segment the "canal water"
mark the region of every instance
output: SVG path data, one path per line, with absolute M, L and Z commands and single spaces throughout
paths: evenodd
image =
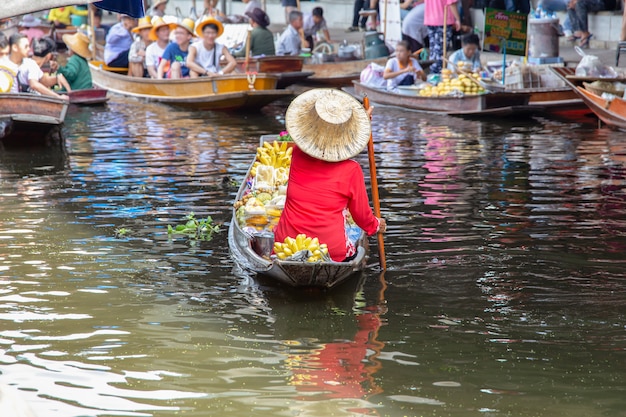
M 258 135 L 282 131 L 284 107 L 271 106 L 252 116 L 192 112 L 115 97 L 106 107 L 71 110 L 65 124 L 66 147 L 60 151 L 0 151 L 0 385 L 12 385 L 39 417 L 104 416 L 444 416 L 589 417 L 626 416 L 626 192 L 626 143 L 622 134 L 588 124 L 544 119 L 475 121 L 377 108 L 373 120 L 382 210 L 390 225 L 386 240 L 388 272 L 379 274 L 375 243 L 367 272 L 332 294 L 297 294 L 257 281 L 236 270 L 229 256 L 226 234 L 236 189 L 252 159 Z M 167 225 L 179 225 L 192 211 L 198 218 L 210 216 L 223 227 L 209 242 L 167 235 Z M 358 157 L 367 173 L 367 154 Z

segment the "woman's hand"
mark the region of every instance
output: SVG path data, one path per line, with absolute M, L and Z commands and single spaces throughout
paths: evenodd
M 379 222 L 378 234 L 379 233 L 385 233 L 387 228 L 386 220 L 383 218 L 378 218 Z

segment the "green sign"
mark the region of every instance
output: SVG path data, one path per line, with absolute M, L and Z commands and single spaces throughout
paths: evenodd
M 525 55 L 527 34 L 527 15 L 519 13 L 505 11 L 496 9 L 485 8 L 485 20 L 483 46 L 483 50 L 502 54 L 506 43 L 506 53 L 516 55 Z

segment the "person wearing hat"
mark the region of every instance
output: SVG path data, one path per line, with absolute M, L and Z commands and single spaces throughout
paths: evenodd
M 268 56 L 275 55 L 275 46 L 272 32 L 267 29 L 270 23 L 270 20 L 266 13 L 260 8 L 255 8 L 250 12 L 246 12 L 246 14 L 249 18 L 250 24 L 253 28 L 250 34 L 250 56 L 260 56 L 264 55 Z M 245 56 L 246 48 L 243 48 L 234 54 L 236 56 Z
M 66 65 L 57 69 L 57 74 L 63 75 L 67 81 L 69 85 L 68 91 L 75 90 L 88 89 L 92 88 L 92 79 L 87 60 L 91 55 L 89 48 L 89 39 L 83 32 L 77 32 L 74 34 L 66 34 L 62 36 L 63 41 L 68 47 L 68 51 L 70 55 Z
M 169 44 L 165 49 L 157 71 L 157 78 L 168 78 L 175 79 L 184 78 L 189 76 L 189 69 L 187 65 L 187 57 L 189 53 L 190 43 L 194 33 L 194 20 L 186 18 L 177 23 L 174 32 L 175 41 Z
M 128 54 L 133 41 L 131 31 L 137 24 L 137 20 L 127 15 L 121 15 L 121 21 L 111 27 L 106 37 L 104 52 L 104 58 L 105 64 L 111 67 L 126 68 L 129 66 L 128 58 Z
M 227 47 L 215 41 L 224 32 L 223 25 L 219 21 L 213 18 L 208 18 L 199 23 L 196 28 L 196 34 L 202 39 L 190 45 L 187 60 L 187 65 L 190 70 L 190 78 L 196 78 L 199 76 L 212 76 L 231 73 L 236 68 L 236 61 L 229 51 Z M 222 56 L 226 59 L 226 64 L 223 69 L 220 69 L 220 59 Z
M 168 1 L 169 0 L 156 0 L 155 3 L 150 9 L 147 14 L 150 16 L 155 17 L 161 17 L 165 16 L 165 9 L 167 5 Z
M 361 104 L 347 93 L 333 89 L 314 89 L 301 94 L 292 101 L 285 115 L 286 127 L 296 145 L 293 151 L 285 207 L 278 223 L 274 229 L 275 241 L 282 242 L 287 237 L 296 237 L 299 233 L 318 238 L 320 242 L 327 244 L 330 257 L 335 261 L 350 260 L 356 253 L 355 244 L 346 238 L 346 208 L 358 226 L 368 235 L 386 231 L 385 219 L 375 217 L 370 207 L 362 169 L 358 162 L 350 159 L 360 153 L 367 145 L 371 132 L 370 117 Z
M 132 31 L 134 34 L 138 34 L 131 45 L 128 56 L 129 66 L 129 76 L 138 77 L 148 76 L 145 59 L 146 57 L 146 48 L 151 42 L 149 36 L 152 28 L 151 19 L 148 15 L 139 19 L 138 24 Z
M 44 73 L 40 68 L 52 60 L 52 54 L 56 48 L 56 43 L 50 38 L 35 38 L 32 43 L 32 58 L 24 58 L 18 72 L 18 79 L 21 91 L 69 100 L 68 95 L 60 95 L 49 88 L 59 84 L 67 87 L 67 83 L 62 75 L 52 76 Z
M 158 77 L 158 67 L 166 47 L 170 42 L 169 38 L 171 30 L 175 29 L 176 25 L 166 23 L 162 18 L 157 16 L 152 19 L 152 29 L 150 30 L 149 37 L 152 42 L 147 46 L 145 54 L 146 69 L 147 69 L 149 77 L 155 79 Z
M 19 25 L 20 27 L 20 32 L 26 35 L 31 43 L 34 38 L 42 38 L 45 34 L 43 30 L 40 27 L 44 26 L 42 22 L 39 18 L 35 18 L 32 14 L 27 14 L 23 16 L 21 21 Z

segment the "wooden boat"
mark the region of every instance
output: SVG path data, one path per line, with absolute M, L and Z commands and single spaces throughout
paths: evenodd
M 597 80 L 626 82 L 625 78 L 616 78 L 612 79 L 575 76 L 575 69 L 569 68 L 556 67 L 551 69 L 567 83 L 570 87 L 583 101 L 592 112 L 603 122 L 608 126 L 613 128 L 626 129 L 626 101 L 622 98 L 616 97 L 610 99 L 600 96 L 598 91 L 593 92 L 591 87 L 584 88 L 584 83 L 590 83 Z
M 350 86 L 353 80 L 358 80 L 360 76 L 361 71 L 367 67 L 370 63 L 374 63 L 385 66 L 388 56 L 374 59 L 348 60 L 337 60 L 332 62 L 318 63 L 305 63 L 303 66 L 303 71 L 311 71 L 315 74 L 305 80 L 305 84 L 337 87 Z
M 288 86 L 302 81 L 313 75 L 313 71 L 303 71 L 303 67 L 304 57 L 296 56 L 264 56 L 266 57 L 250 58 L 247 63 L 247 69 L 245 58 L 237 58 L 237 72 L 245 74 L 247 72 L 266 73 L 274 75 L 278 78 L 276 88 L 281 89 L 288 87 Z
M 68 101 L 56 98 L 24 93 L 17 94 L 0 94 L 0 130 L 0 142 L 7 146 L 24 146 L 48 144 L 52 141 L 57 141 L 53 135 L 64 121 L 68 106 Z
M 236 216 L 236 211 L 233 207 L 232 218 L 229 228 L 228 240 L 232 258 L 246 272 L 258 274 L 274 282 L 283 284 L 292 287 L 313 287 L 328 289 L 335 287 L 357 274 L 365 268 L 367 256 L 369 249 L 367 238 L 362 232 L 357 242 L 357 257 L 349 262 L 325 262 L 313 263 L 297 261 L 281 260 L 274 257 L 270 258 L 261 256 L 254 250 L 255 240 L 261 238 L 250 234 L 239 223 Z M 251 165 L 237 194 L 236 201 L 240 200 L 250 190 L 252 165 Z M 266 135 L 261 138 L 261 142 L 274 139 L 277 135 Z
M 108 91 L 106 89 L 96 88 L 92 88 L 92 89 L 74 90 L 68 93 L 67 93 L 70 99 L 70 104 L 81 105 L 97 105 L 106 103 L 109 99 L 107 96 Z
M 527 114 L 537 110 L 528 105 L 530 97 L 529 93 L 496 92 L 476 95 L 466 95 L 462 97 L 424 97 L 416 95 L 407 95 L 390 92 L 362 84 L 354 80 L 354 92 L 349 89 L 343 89 L 361 99 L 366 94 L 373 103 L 413 110 L 459 116 L 483 117 L 499 115 L 514 115 Z
M 122 95 L 173 105 L 205 110 L 215 110 L 258 109 L 278 99 L 293 95 L 290 91 L 276 89 L 277 77 L 273 75 L 265 74 L 248 75 L 244 74 L 235 74 L 216 77 L 202 77 L 194 79 L 189 78 L 176 80 L 164 79 L 157 80 L 146 78 L 130 77 L 105 70 L 99 66 L 90 63 L 90 69 L 94 85 Z

